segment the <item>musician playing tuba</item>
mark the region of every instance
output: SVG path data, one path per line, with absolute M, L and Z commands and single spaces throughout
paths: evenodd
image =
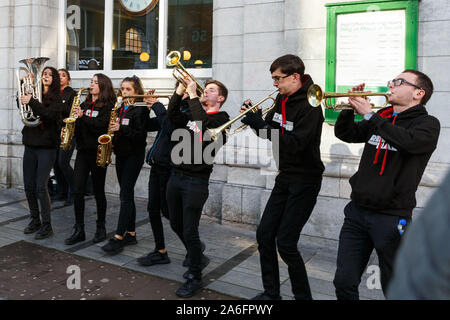
M 59 148 L 59 130 L 60 126 L 62 105 L 60 91 L 60 82 L 58 73 L 56 69 L 51 67 L 45 67 L 42 73 L 42 97 L 32 97 L 31 93 L 27 93 L 19 97 L 21 105 L 28 105 L 31 109 L 34 115 L 38 117 L 39 121 L 39 125 L 29 126 L 26 122 L 22 131 L 24 147 L 23 168 L 24 188 L 29 207 L 31 218 L 30 222 L 23 232 L 29 234 L 36 232 L 35 239 L 45 239 L 53 234 L 51 223 L 51 205 L 48 190 L 48 185 L 49 175 L 55 161 L 57 152 L 57 148 Z M 34 75 L 29 73 L 19 81 L 30 82 Z

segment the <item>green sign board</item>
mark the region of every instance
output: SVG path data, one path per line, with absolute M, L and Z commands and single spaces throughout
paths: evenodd
M 417 42 L 418 0 L 367 0 L 326 4 L 327 10 L 326 84 L 325 92 L 346 92 L 358 83 L 366 83 L 366 90 L 374 92 L 386 92 L 388 88 L 386 83 L 405 69 L 417 69 Z M 325 121 L 329 123 L 335 123 L 339 112 L 329 109 L 325 109 Z M 375 105 L 384 105 L 384 98 L 376 97 Z

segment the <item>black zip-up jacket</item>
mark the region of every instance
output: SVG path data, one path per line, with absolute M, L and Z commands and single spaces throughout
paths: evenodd
M 169 120 L 167 115 L 167 111 L 161 103 L 157 102 L 158 103 L 153 104 L 152 109 L 157 117 L 152 118 L 148 118 L 146 128 L 148 132 L 154 131 L 158 131 L 153 144 L 149 150 L 146 156 L 146 161 L 148 165 L 162 167 L 166 169 L 170 169 L 170 153 L 172 148 L 172 144 L 170 140 L 174 128 Z
M 267 115 L 265 121 L 268 126 L 268 138 L 272 140 L 273 153 L 275 157 L 279 155 L 278 167 L 281 176 L 304 183 L 317 183 L 321 182 L 324 169 L 320 154 L 320 147 L 322 128 L 324 118 L 321 108 L 312 107 L 307 100 L 307 91 L 309 87 L 313 82 L 309 75 L 304 75 L 302 81 L 303 85 L 298 91 L 289 96 L 285 104 L 285 111 L 286 123 L 283 127 L 282 101 L 285 97 L 279 94 L 276 98 L 276 105 Z M 279 145 L 273 139 L 273 130 L 277 130 L 279 138 Z M 258 131 L 258 135 L 264 138 Z
M 60 144 L 60 135 L 63 104 L 59 98 L 48 105 L 40 103 L 37 99 L 31 98 L 29 104 L 34 114 L 40 117 L 41 122 L 38 126 L 32 127 L 24 126 L 22 132 L 23 136 L 22 140 L 23 144 L 31 147 L 52 148 L 58 148 Z
M 351 199 L 360 206 L 386 214 L 410 218 L 413 209 L 416 205 L 415 193 L 427 164 L 437 145 L 440 129 L 440 123 L 435 117 L 428 115 L 425 107 L 419 104 L 404 111 L 395 116 L 392 116 L 393 107 L 388 107 L 380 110 L 367 121 L 354 122 L 354 112 L 350 110 L 341 111 L 335 126 L 335 136 L 342 140 L 351 143 L 365 143 L 358 170 L 349 180 L 352 187 Z
M 115 154 L 122 157 L 127 156 L 141 154 L 145 153 L 146 141 L 147 135 L 146 124 L 149 117 L 149 109 L 145 106 L 140 106 L 130 105 L 126 111 L 123 104 L 117 111 L 117 118 L 120 125 L 119 130 L 114 133 L 113 148 Z
M 77 149 L 90 152 L 96 152 L 98 147 L 98 137 L 103 134 L 106 134 L 109 124 L 111 110 L 115 106 L 112 104 L 105 104 L 101 108 L 99 101 L 94 104 L 83 102 L 80 106 L 83 111 L 84 115 L 76 120 L 75 136 Z
M 169 103 L 168 110 L 168 117 L 175 128 L 184 128 L 184 131 L 175 130 L 172 134 L 171 140 L 177 143 L 173 148 L 172 153 L 178 156 L 171 159 L 172 166 L 175 171 L 191 176 L 209 179 L 211 173 L 213 169 L 213 162 L 216 150 L 219 150 L 225 142 L 226 138 L 225 134 L 222 135 L 222 139 L 213 142 L 208 135 L 205 135 L 206 130 L 218 127 L 229 121 L 229 116 L 226 112 L 222 111 L 214 113 L 206 113 L 201 104 L 199 98 L 192 99 L 188 100 L 190 113 L 183 112 L 180 107 L 182 96 L 178 95 L 175 92 Z M 208 159 L 204 158 L 204 150 L 208 147 L 207 155 Z M 212 147 L 208 146 L 213 143 Z

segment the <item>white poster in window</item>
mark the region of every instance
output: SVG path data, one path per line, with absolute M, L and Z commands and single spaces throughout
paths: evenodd
M 406 36 L 405 29 L 405 10 L 390 10 L 337 15 L 336 61 L 336 91 L 345 92 L 354 85 L 361 83 L 366 83 L 366 90 L 379 91 L 385 91 L 386 83 L 404 70 L 405 60 L 405 40 Z

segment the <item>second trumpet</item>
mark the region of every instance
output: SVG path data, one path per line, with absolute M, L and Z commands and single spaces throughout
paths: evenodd
M 389 97 L 389 92 L 384 93 L 378 92 L 379 93 L 361 92 L 338 93 L 332 92 L 323 92 L 320 86 L 313 84 L 308 88 L 307 97 L 308 101 L 311 105 L 315 107 L 320 106 L 323 101 L 325 109 L 331 109 L 335 111 L 340 110 L 349 109 L 353 109 L 351 105 L 343 103 L 337 104 L 328 105 L 328 99 L 343 97 L 358 97 L 379 96 L 385 96 L 385 102 L 382 106 L 378 106 L 372 105 L 372 109 L 380 109 L 386 107 L 388 103 Z

